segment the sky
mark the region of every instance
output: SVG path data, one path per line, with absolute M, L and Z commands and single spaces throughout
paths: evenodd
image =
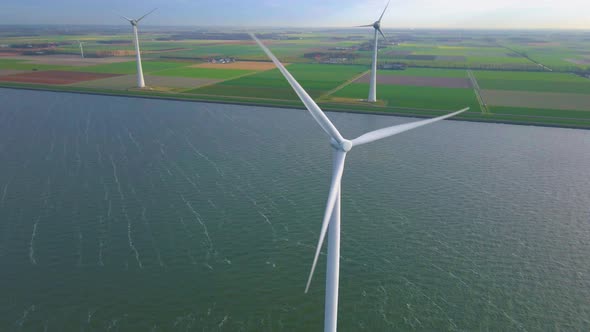
M 114 12 L 130 17 L 139 17 L 156 6 L 159 10 L 144 20 L 145 24 L 154 25 L 283 27 L 345 27 L 371 23 L 378 18 L 388 0 L 149 0 L 137 1 L 115 0 L 2 0 L 0 6 L 0 24 L 100 24 L 115 25 L 124 23 Z M 444 28 L 457 29 L 466 28 L 499 29 L 590 29 L 590 0 L 492 0 L 484 1 L 462 0 L 391 0 L 390 6 L 382 21 L 383 28 Z

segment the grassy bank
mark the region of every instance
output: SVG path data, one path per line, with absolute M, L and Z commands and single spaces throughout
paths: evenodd
M 212 95 L 176 94 L 153 91 L 125 90 L 108 90 L 63 86 L 56 86 L 13 83 L 0 82 L 0 88 L 8 88 L 60 92 L 89 94 L 109 96 L 144 98 L 155 99 L 200 102 L 253 106 L 299 109 L 305 109 L 299 101 L 278 100 L 270 99 L 238 97 L 223 97 Z M 455 120 L 478 122 L 497 123 L 580 129 L 590 129 L 590 119 L 572 119 L 546 116 L 528 115 L 524 111 L 520 115 L 496 113 L 492 114 L 482 114 L 477 111 L 470 111 L 453 118 Z M 318 104 L 326 111 L 333 112 L 347 112 L 351 113 L 385 115 L 412 117 L 430 117 L 439 116 L 458 109 L 441 110 L 417 108 L 391 107 L 358 103 L 352 104 L 326 102 Z

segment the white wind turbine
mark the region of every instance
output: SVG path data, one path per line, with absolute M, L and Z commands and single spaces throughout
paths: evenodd
M 124 16 L 119 15 L 125 19 L 131 24 L 133 28 L 134 38 L 134 42 L 136 54 L 137 68 L 137 83 L 139 88 L 145 87 L 145 85 L 142 68 L 140 50 L 139 46 L 138 31 L 137 26 L 140 21 L 147 16 L 156 10 L 158 8 L 154 8 L 154 9 L 144 15 L 138 19 L 131 19 Z
M 84 53 L 83 46 L 84 42 L 78 40 L 77 42 L 79 43 L 80 52 L 81 56 L 81 58 L 84 58 Z
M 344 166 L 346 154 L 354 147 L 375 141 L 448 118 L 469 110 L 468 108 L 439 117 L 389 127 L 373 131 L 360 136 L 352 140 L 348 140 L 343 137 L 320 108 L 287 70 L 271 52 L 255 35 L 251 34 L 252 37 L 279 69 L 321 128 L 328 134 L 333 151 L 333 165 L 331 185 L 321 228 L 319 239 L 305 292 L 308 291 L 328 227 L 329 231 L 326 284 L 324 332 L 336 332 L 337 322 L 338 295 L 339 281 L 340 235 L 340 187 Z
M 374 27 L 374 51 L 372 64 L 368 102 L 377 102 L 376 95 L 376 78 L 377 64 L 378 42 L 378 32 L 382 35 L 385 40 L 386 38 L 381 29 L 381 21 L 388 7 L 389 1 L 386 6 L 378 20 L 372 24 L 366 25 L 356 26 L 359 27 Z

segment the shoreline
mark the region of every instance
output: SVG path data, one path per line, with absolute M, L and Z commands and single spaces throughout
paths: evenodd
M 103 96 L 150 99 L 174 101 L 191 102 L 230 105 L 288 109 L 307 110 L 306 108 L 300 105 L 285 105 L 259 102 L 233 101 L 229 101 L 210 99 L 184 98 L 173 96 L 136 94 L 125 91 L 118 93 L 106 91 L 87 91 L 71 89 L 59 89 L 43 86 L 22 86 L 7 84 L 0 82 L 0 89 L 6 89 L 38 91 L 79 94 Z M 492 119 L 488 120 L 453 117 L 452 121 L 459 121 L 483 123 L 503 124 L 512 125 L 570 129 L 585 130 L 590 130 L 590 127 L 582 126 L 565 125 L 546 123 L 528 122 L 514 121 L 499 119 Z M 326 112 L 334 112 L 356 114 L 363 114 L 418 118 L 431 118 L 433 117 L 421 114 L 406 113 L 386 112 L 363 110 L 358 111 L 346 109 L 339 109 L 327 107 L 321 107 Z M 286 104 L 292 101 L 285 101 Z

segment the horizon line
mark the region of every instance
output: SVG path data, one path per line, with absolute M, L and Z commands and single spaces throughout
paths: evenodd
M 508 28 L 494 27 L 407 27 L 390 27 L 383 27 L 383 31 L 396 29 L 403 30 L 436 30 L 459 31 L 468 30 L 491 31 L 575 31 L 579 32 L 584 31 L 590 31 L 590 27 L 579 28 L 573 27 L 522 27 L 518 28 L 512 27 Z M 352 26 L 280 26 L 267 26 L 245 25 L 234 26 L 230 25 L 192 25 L 188 24 L 170 25 L 148 24 L 143 24 L 142 27 L 178 27 L 211 28 L 229 28 L 260 29 L 299 29 L 303 30 L 324 29 L 339 29 L 343 30 L 356 28 Z M 64 27 L 68 26 L 85 27 L 122 27 L 127 25 L 122 23 L 118 24 L 66 23 L 42 23 L 34 24 L 12 23 L 0 23 L 0 27 L 15 26 L 26 26 L 30 27 L 39 26 L 47 26 Z

